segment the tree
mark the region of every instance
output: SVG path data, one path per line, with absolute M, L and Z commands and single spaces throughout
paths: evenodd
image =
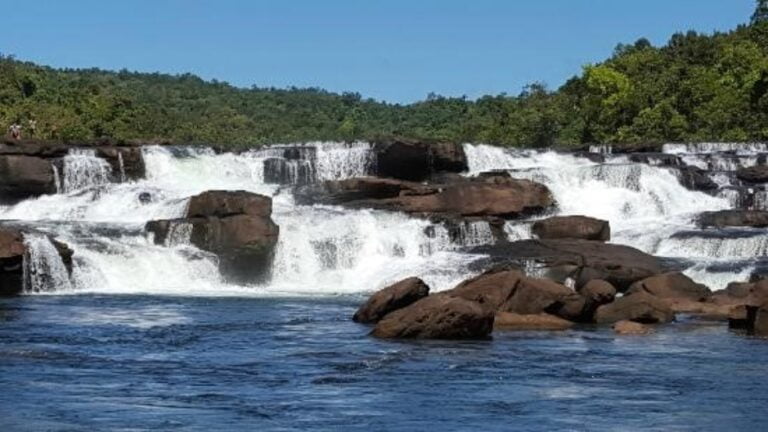
M 751 18 L 751 24 L 755 25 L 759 23 L 768 21 L 768 0 L 757 0 L 757 5 L 754 13 Z

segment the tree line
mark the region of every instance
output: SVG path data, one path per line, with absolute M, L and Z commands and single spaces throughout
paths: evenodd
M 89 140 L 107 137 L 119 140 L 164 140 L 181 143 L 201 143 L 235 147 L 316 140 L 351 140 L 401 136 L 413 138 L 487 143 L 521 147 L 578 147 L 589 144 L 628 144 L 689 141 L 768 141 L 768 2 L 761 0 L 750 24 L 723 33 L 703 34 L 692 32 L 674 34 L 667 44 L 656 48 L 646 39 L 617 46 L 612 56 L 603 62 L 584 66 L 582 72 L 554 91 L 539 83 L 530 84 L 519 94 L 486 96 L 475 100 L 431 95 L 422 101 L 405 105 L 381 102 L 353 93 L 338 94 L 315 88 L 239 88 L 217 80 L 207 81 L 190 74 L 178 75 L 92 69 L 58 69 L 18 60 L 11 56 L 0 56 L 0 122 L 4 125 L 35 120 L 37 138 L 64 140 Z

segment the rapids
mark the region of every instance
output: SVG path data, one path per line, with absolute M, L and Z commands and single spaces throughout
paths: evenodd
M 31 267 L 43 267 L 54 274 L 45 280 L 29 275 L 27 293 L 141 293 L 148 294 L 265 296 L 350 294 L 368 292 L 407 276 L 420 276 L 436 290 L 446 289 L 470 275 L 469 265 L 480 257 L 466 253 L 463 249 L 495 241 L 487 222 L 474 222 L 463 225 L 458 234 L 452 236 L 444 226 L 404 215 L 374 210 L 353 210 L 330 206 L 303 206 L 295 203 L 290 188 L 295 185 L 371 174 L 376 162 L 368 142 L 344 143 L 315 142 L 297 145 L 280 145 L 239 153 L 218 153 L 209 148 L 145 146 L 143 153 L 147 172 L 145 180 L 126 182 L 124 172 L 113 175 L 111 166 L 87 150 L 71 150 L 60 166 L 59 193 L 0 207 L 0 217 L 51 234 L 76 251 L 72 278 L 67 277 L 63 266 L 44 256 L 50 248 L 33 240 Z M 699 212 L 726 209 L 739 204 L 740 197 L 731 180 L 735 169 L 756 164 L 766 147 L 762 143 L 741 147 L 726 143 L 691 145 L 666 144 L 664 151 L 690 165 L 704 167 L 722 188 L 714 195 L 685 189 L 675 171 L 654 160 L 638 164 L 604 146 L 591 149 L 605 157 L 604 163 L 556 151 L 512 150 L 480 144 L 464 144 L 470 175 L 491 170 L 507 170 L 515 176 L 545 183 L 558 201 L 557 214 L 581 214 L 611 221 L 612 242 L 626 244 L 679 262 L 693 278 L 717 290 L 732 280 L 744 279 L 760 265 L 768 250 L 765 232 L 700 232 L 693 222 Z M 189 227 L 175 226 L 166 245 L 156 246 L 142 228 L 148 220 L 183 216 L 189 196 L 211 189 L 251 191 L 273 197 L 273 218 L 281 230 L 270 283 L 242 287 L 222 282 L 216 270 L 215 257 L 189 244 Z M 510 241 L 531 238 L 530 221 L 509 221 L 503 228 Z M 765 191 L 756 190 L 750 205 L 764 206 Z

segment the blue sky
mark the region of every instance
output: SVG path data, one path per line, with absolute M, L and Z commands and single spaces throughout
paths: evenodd
M 316 86 L 335 91 L 356 91 L 368 97 L 395 102 L 410 102 L 424 98 L 430 92 L 453 96 L 506 93 L 517 94 L 524 84 L 539 80 L 554 88 L 579 71 L 582 64 L 603 60 L 619 42 L 632 42 L 642 36 L 662 45 L 675 31 L 693 29 L 703 32 L 727 30 L 747 21 L 754 7 L 754 0 L 367 0 L 217 0 L 142 0 L 122 1 L 0 0 L 3 24 L 0 36 L 0 52 L 58 67 L 93 67 L 174 73 L 191 72 L 208 79 L 214 78 L 240 86 Z

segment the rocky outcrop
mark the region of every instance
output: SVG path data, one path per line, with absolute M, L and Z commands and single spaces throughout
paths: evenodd
M 632 295 L 624 296 L 611 303 L 599 307 L 595 314 L 595 322 L 599 324 L 607 324 L 627 320 L 645 324 L 667 323 L 674 320 L 674 313 L 665 302 L 658 298 L 649 294 L 643 293 L 638 293 Z
M 494 330 L 501 331 L 560 331 L 569 329 L 573 327 L 574 323 L 556 316 L 544 313 L 532 315 L 528 315 L 506 312 L 500 312 L 496 314 L 494 325 Z
M 381 290 L 372 295 L 365 304 L 361 306 L 353 316 L 353 321 L 361 323 L 376 323 L 390 313 L 408 306 L 413 303 L 425 297 L 429 294 L 429 287 L 420 279 L 415 277 L 411 277 L 396 283 Z
M 699 215 L 697 219 L 698 224 L 703 228 L 714 227 L 718 228 L 733 227 L 746 227 L 763 228 L 768 227 L 768 211 L 750 210 L 722 210 L 724 211 L 705 212 Z
M 456 143 L 442 142 L 430 142 L 400 139 L 375 142 L 373 146 L 376 159 L 376 176 L 385 177 L 414 181 L 423 181 L 438 173 L 445 172 L 460 173 L 468 170 L 467 159 L 462 145 Z
M 489 259 L 478 263 L 487 267 L 500 264 L 510 264 L 522 268 L 534 268 L 544 276 L 562 283 L 569 278 L 577 281 L 577 286 L 581 287 L 592 279 L 600 279 L 609 282 L 621 292 L 626 291 L 632 283 L 662 273 L 664 269 L 660 259 L 628 246 L 609 244 L 596 241 L 563 239 L 559 240 L 527 240 L 474 248 L 473 252 L 490 255 Z
M 755 282 L 734 282 L 729 284 L 725 289 L 714 292 L 708 300 L 708 302 L 716 305 L 731 306 L 740 306 L 744 305 L 753 306 L 757 306 L 768 301 L 768 280 L 763 279 Z
M 500 177 L 470 179 L 442 185 L 427 185 L 397 180 L 366 177 L 335 181 L 329 181 L 319 185 L 302 188 L 297 191 L 297 199 L 303 204 L 327 204 L 342 205 L 354 208 L 371 208 L 403 212 L 426 216 L 441 215 L 480 216 L 506 218 L 514 218 L 537 213 L 554 205 L 552 194 L 546 186 L 532 181 Z
M 56 193 L 56 180 L 52 163 L 45 159 L 33 156 L 17 155 L 0 155 L 0 200 L 12 202 L 46 194 Z
M 604 242 L 610 240 L 610 224 L 606 221 L 584 216 L 557 216 L 537 221 L 533 224 L 532 231 L 539 239 L 577 239 L 603 241 Z
M 404 308 L 386 315 L 374 328 L 372 335 L 379 338 L 388 339 L 488 339 L 493 328 L 494 313 L 475 302 L 452 296 L 437 294 L 422 299 Z
M 748 183 L 764 183 L 768 182 L 768 165 L 755 165 L 755 166 L 743 168 L 739 169 L 736 173 L 736 176 L 738 179 Z
M 271 219 L 272 202 L 271 198 L 244 191 L 209 191 L 190 198 L 186 217 L 180 219 L 149 221 L 145 228 L 154 235 L 154 239 L 157 244 L 168 244 L 179 230 L 187 230 L 190 243 L 203 250 L 216 254 L 219 259 L 219 268 L 223 276 L 228 280 L 239 283 L 246 283 L 260 281 L 268 277 L 280 228 Z
M 13 228 L 0 227 L 0 296 L 11 296 L 21 294 L 25 287 L 24 282 L 25 267 L 29 258 L 29 251 L 24 239 L 25 233 L 17 229 Z M 49 239 L 57 251 L 68 273 L 71 273 L 73 261 L 73 251 L 69 246 L 61 242 L 49 238 Z

